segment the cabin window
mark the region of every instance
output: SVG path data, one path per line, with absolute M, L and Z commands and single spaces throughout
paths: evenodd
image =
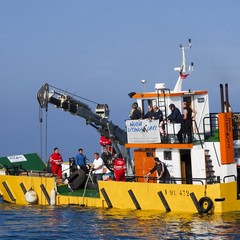
M 148 157 L 154 157 L 154 156 L 153 152 L 147 152 L 146 155 Z
M 170 151 L 164 151 L 164 160 L 172 160 L 172 152 Z
M 202 103 L 206 100 L 202 97 L 198 98 L 198 103 Z
M 239 159 L 240 157 L 240 148 L 234 148 L 234 157 L 235 159 Z

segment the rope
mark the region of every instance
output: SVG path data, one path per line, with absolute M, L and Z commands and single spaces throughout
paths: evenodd
M 39 106 L 39 115 L 40 129 L 40 156 L 42 160 L 42 154 L 43 148 L 42 144 L 43 140 L 42 131 L 42 121 L 43 123 L 42 114 L 42 109 L 40 105 Z
M 47 161 L 48 152 L 47 154 L 48 141 L 47 143 L 48 137 L 48 109 L 46 106 L 46 117 L 45 132 L 45 161 L 47 164 L 48 159 Z
M 91 100 L 77 95 L 69 92 L 65 90 L 63 90 L 59 88 L 55 87 L 51 85 L 48 85 L 51 87 L 55 89 L 70 95 L 72 95 L 72 97 L 74 97 L 85 100 L 86 101 L 96 104 L 100 104 L 96 102 Z

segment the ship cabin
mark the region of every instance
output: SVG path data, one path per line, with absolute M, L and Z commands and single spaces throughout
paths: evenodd
M 178 184 L 210 184 L 237 181 L 237 163 L 240 158 L 240 114 L 231 112 L 229 107 L 227 108 L 221 104 L 224 108 L 221 113 L 209 113 L 209 100 L 208 91 L 204 90 L 170 91 L 163 82 L 155 85 L 155 92 L 139 93 L 132 92 L 128 94 L 138 105 L 142 112 L 142 115 L 146 114 L 149 105 L 156 106 L 162 111 L 163 115 L 165 130 L 163 134 L 159 120 L 140 119 L 136 120 L 126 120 L 127 142 L 126 147 L 133 150 L 134 162 L 134 169 L 136 177 L 136 181 L 147 181 L 144 177 L 154 165 L 153 157 L 157 157 L 165 163 L 171 175 L 171 183 Z M 168 105 L 173 104 L 183 113 L 182 102 L 187 102 L 191 108 L 198 112 L 192 120 L 193 143 L 188 143 L 186 136 L 183 136 L 184 141 L 181 145 L 178 141 L 177 134 L 181 127 L 181 123 L 170 123 L 167 118 L 171 112 Z M 148 180 L 150 182 L 157 182 L 157 174 L 155 171 Z

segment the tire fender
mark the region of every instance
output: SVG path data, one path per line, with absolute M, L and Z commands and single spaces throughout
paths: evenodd
M 203 213 L 206 213 L 210 211 L 213 207 L 213 201 L 208 197 L 201 197 L 203 198 L 199 199 L 199 204 Z
M 72 189 L 73 190 L 75 190 L 79 188 L 86 180 L 86 174 L 82 169 L 78 169 L 80 170 L 76 170 L 70 177 L 69 176 L 68 183 Z

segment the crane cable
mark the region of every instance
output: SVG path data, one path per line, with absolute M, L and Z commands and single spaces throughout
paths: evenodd
M 48 144 L 48 140 L 47 142 L 48 138 L 48 105 L 47 103 L 45 110 L 46 110 L 45 113 L 46 111 L 45 121 L 46 119 L 45 123 L 46 121 L 45 128 L 45 162 L 48 163 L 48 159 L 47 155 L 48 156 L 47 150 Z
M 42 109 L 39 105 L 39 115 L 40 131 L 40 156 L 42 160 L 43 158 L 43 116 Z M 45 125 L 45 150 L 44 148 L 45 152 L 45 160 L 46 164 L 48 162 L 47 155 L 48 155 L 47 153 L 48 141 L 47 143 L 48 137 L 48 120 L 47 122 L 48 118 L 48 108 L 46 105 Z
M 43 120 L 42 115 L 42 108 L 40 106 L 39 104 L 39 116 L 40 130 L 40 156 L 42 160 L 42 152 L 43 150 L 42 147 L 43 149 L 42 144 L 43 140 L 42 131 L 42 124 Z
M 67 91 L 68 90 L 63 90 L 59 88 L 55 87 L 51 85 L 48 85 L 48 86 L 53 88 L 57 90 L 66 94 L 73 95 L 70 97 L 75 97 L 80 99 L 96 104 L 100 104 L 96 102 L 86 98 L 79 96 L 74 93 L 74 94 Z

